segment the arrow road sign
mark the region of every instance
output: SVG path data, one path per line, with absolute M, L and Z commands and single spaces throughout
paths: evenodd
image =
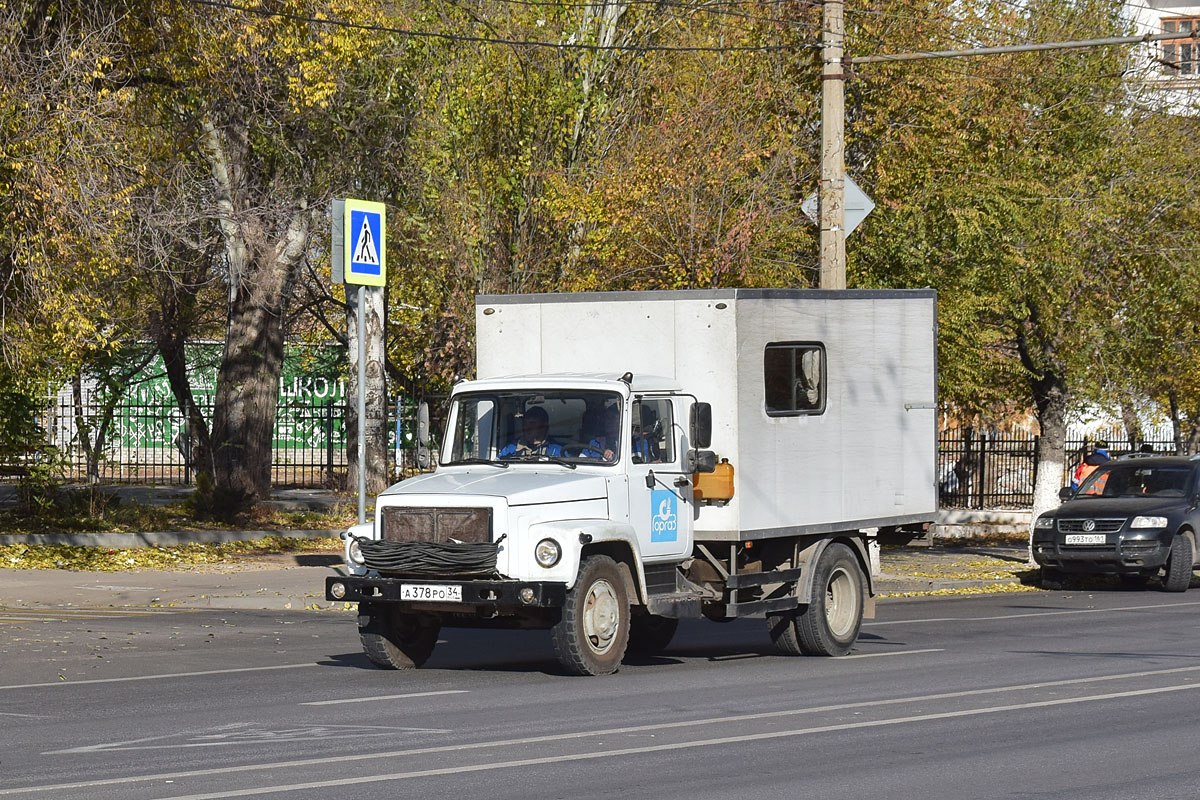
M 845 177 L 844 192 L 844 210 L 845 236 L 847 236 L 862 222 L 875 206 L 874 201 L 862 191 L 848 175 Z M 801 209 L 806 215 L 816 223 L 820 225 L 819 206 L 819 193 L 814 192 L 803 203 Z

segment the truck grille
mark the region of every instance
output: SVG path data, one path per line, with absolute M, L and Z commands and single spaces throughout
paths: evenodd
M 1126 521 L 1123 517 L 1119 519 L 1096 519 L 1090 520 L 1095 526 L 1089 529 L 1085 527 L 1085 523 L 1089 521 L 1084 519 L 1058 519 L 1058 531 L 1076 533 L 1082 532 L 1109 533 L 1120 531 Z
M 421 508 L 385 507 L 382 512 L 382 538 L 387 541 L 402 542 L 436 542 L 486 543 L 492 540 L 492 512 L 490 508 Z

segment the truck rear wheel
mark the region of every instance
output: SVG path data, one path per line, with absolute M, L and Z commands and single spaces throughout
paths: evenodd
M 358 621 L 363 648 L 370 661 L 379 668 L 401 670 L 417 668 L 426 662 L 434 649 L 441 625 L 427 618 L 405 613 L 387 605 L 360 603 Z
M 856 640 L 861 626 L 865 580 L 859 563 L 853 552 L 845 544 L 833 543 L 823 550 L 815 564 L 811 591 L 806 607 L 800 611 L 768 616 L 769 631 L 774 642 L 781 651 L 789 655 L 841 656 L 847 654 Z
M 552 641 L 557 657 L 565 669 L 575 675 L 596 675 L 609 674 L 616 671 L 625 653 L 630 633 L 630 608 L 623 578 L 615 562 L 607 556 L 597 555 L 583 558 L 575 584 L 567 593 L 560 620 L 552 629 Z

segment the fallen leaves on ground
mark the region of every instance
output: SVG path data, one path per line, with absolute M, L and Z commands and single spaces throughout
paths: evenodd
M 148 570 L 170 570 L 193 571 L 199 568 L 239 567 L 256 558 L 284 554 L 341 554 L 343 545 L 339 539 L 330 537 L 303 539 L 280 536 L 270 536 L 263 539 L 205 544 L 193 543 L 175 546 L 157 546 L 138 548 L 118 548 L 66 545 L 24 544 L 0 545 L 0 567 L 18 569 L 58 569 L 80 571 L 111 572 Z

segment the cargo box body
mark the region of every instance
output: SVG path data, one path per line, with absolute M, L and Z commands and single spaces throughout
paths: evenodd
M 476 308 L 477 378 L 564 373 L 608 373 L 659 376 L 712 407 L 712 450 L 734 466 L 734 496 L 726 503 L 698 503 L 694 528 L 696 542 L 734 541 L 906 525 L 932 520 L 936 511 L 936 294 L 931 290 L 842 291 L 725 289 L 718 290 L 494 296 L 479 296 Z

